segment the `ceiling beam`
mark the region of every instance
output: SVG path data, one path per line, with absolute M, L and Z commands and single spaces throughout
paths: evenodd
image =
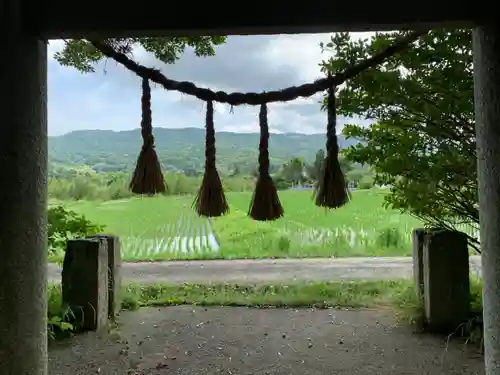
M 223 2 L 203 1 L 199 3 L 179 0 L 172 5 L 168 2 L 154 2 L 150 1 L 132 2 L 109 0 L 90 0 L 80 3 L 75 3 L 59 0 L 24 0 L 24 27 L 26 31 L 48 39 L 73 38 L 100 38 L 133 36 L 186 35 L 230 35 L 294 33 L 314 33 L 344 31 L 377 31 L 410 28 L 431 28 L 444 25 L 463 27 L 471 27 L 483 21 L 497 10 L 478 7 L 474 8 L 470 2 L 445 2 L 425 0 L 413 3 L 390 3 L 346 1 L 338 2 L 334 0 L 309 2 L 255 1 L 251 3 L 238 2 L 225 6 Z

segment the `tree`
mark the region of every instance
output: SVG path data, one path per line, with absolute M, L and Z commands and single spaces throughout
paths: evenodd
M 141 47 L 148 52 L 150 52 L 159 60 L 167 64 L 172 64 L 176 62 L 187 47 L 192 47 L 196 55 L 201 57 L 214 55 L 216 51 L 214 47 L 225 43 L 226 37 L 222 36 L 203 36 L 199 37 L 155 37 L 106 39 L 106 42 L 118 51 L 129 55 L 133 54 L 134 48 Z M 70 40 L 66 41 L 63 49 L 55 53 L 54 57 L 61 65 L 73 67 L 83 73 L 90 73 L 95 71 L 95 65 L 106 57 L 91 44 L 88 40 L 82 39 L 78 40 Z
M 341 154 L 338 159 L 339 161 L 339 163 L 344 174 L 346 174 L 350 172 L 354 167 L 352 162 L 347 158 L 345 156 Z
M 307 171 L 309 178 L 313 180 L 313 181 L 317 181 L 319 179 L 323 162 L 325 158 L 325 152 L 322 148 L 316 152 L 315 159 L 312 165 L 307 166 Z
M 311 180 L 316 181 L 319 179 L 321 172 L 322 164 L 325 158 L 325 152 L 322 148 L 316 152 L 314 163 L 310 165 L 307 165 L 306 168 L 308 176 Z M 339 155 L 339 161 L 342 171 L 346 174 L 352 170 L 353 166 L 351 162 L 343 155 Z
M 366 181 L 372 181 L 372 186 L 373 184 L 373 174 L 370 168 L 355 168 L 346 173 L 346 178 L 350 185 L 357 187 L 359 186 L 360 182 L 364 182 L 366 187 Z
M 293 183 L 293 184 L 297 184 L 301 183 L 304 179 L 304 172 L 305 164 L 303 160 L 297 157 L 295 157 L 283 165 L 281 173 L 284 179 Z
M 238 164 L 234 164 L 233 168 L 230 172 L 229 176 L 237 176 L 241 174 L 240 168 L 239 168 Z
M 393 186 L 385 199 L 388 206 L 407 212 L 422 220 L 426 225 L 451 229 L 463 224 L 459 229 L 470 228 L 469 235 L 478 229 L 476 158 L 473 101 L 471 30 L 456 30 L 438 29 L 430 32 L 402 53 L 388 59 L 382 64 L 365 72 L 350 80 L 338 92 L 338 114 L 346 116 L 360 115 L 375 122 L 367 128 L 357 125 L 347 125 L 342 132 L 346 136 L 363 142 L 344 151 L 347 158 L 353 162 L 371 165 L 375 173 L 375 183 Z M 354 40 L 346 33 L 336 34 L 324 48 L 334 53 L 334 57 L 322 63 L 323 70 L 335 72 L 384 48 L 403 32 L 378 34 L 370 39 Z M 477 248 L 478 240 L 472 235 L 469 242 Z

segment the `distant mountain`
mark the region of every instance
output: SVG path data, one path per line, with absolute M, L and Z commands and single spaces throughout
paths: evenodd
M 134 167 L 142 142 L 140 129 L 128 131 L 90 130 L 76 131 L 60 136 L 49 137 L 49 161 L 52 166 L 79 166 L 86 165 L 97 171 L 117 171 L 130 170 Z M 164 168 L 168 170 L 200 171 L 204 164 L 204 146 L 205 130 L 198 128 L 168 129 L 163 128 L 155 128 L 154 132 L 156 147 L 161 162 Z M 217 158 L 221 170 L 230 171 L 236 168 L 242 170 L 255 168 L 258 154 L 259 133 L 244 133 L 218 132 L 216 136 Z M 325 147 L 326 137 L 322 134 L 309 135 L 293 133 L 270 135 L 270 155 L 272 164 L 277 167 L 296 156 L 311 162 L 318 150 Z M 347 147 L 358 142 L 351 140 L 347 140 L 342 136 L 338 136 L 341 148 Z

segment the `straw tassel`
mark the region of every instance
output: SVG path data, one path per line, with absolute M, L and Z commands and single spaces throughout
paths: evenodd
M 350 198 L 346 186 L 345 179 L 338 160 L 339 150 L 338 141 L 336 133 L 336 110 L 335 87 L 331 87 L 328 92 L 327 111 L 327 140 L 326 144 L 327 154 L 322 165 L 322 169 L 315 192 L 316 196 L 316 205 L 321 207 L 334 208 L 338 208 L 346 204 Z
M 205 169 L 203 179 L 200 188 L 193 204 L 197 213 L 201 216 L 208 217 L 215 217 L 222 216 L 230 211 L 226 200 L 222 184 L 216 166 L 216 158 L 215 133 L 213 115 L 214 110 L 212 101 L 207 101 L 206 124 L 205 153 Z
M 269 173 L 269 166 L 270 166 L 268 145 L 269 139 L 269 133 L 267 117 L 267 104 L 262 104 L 260 108 L 259 118 L 260 132 L 258 178 L 250 207 L 248 213 L 251 218 L 258 221 L 270 221 L 275 220 L 283 216 L 284 212 L 279 199 L 275 185 Z
M 129 187 L 133 193 L 140 194 L 153 195 L 157 193 L 162 193 L 166 191 L 166 187 L 160 163 L 154 145 L 154 138 L 152 132 L 151 94 L 151 90 L 148 78 L 142 78 L 142 89 L 141 106 L 142 110 L 141 133 L 143 140 L 143 145 L 137 160 L 136 166 Z

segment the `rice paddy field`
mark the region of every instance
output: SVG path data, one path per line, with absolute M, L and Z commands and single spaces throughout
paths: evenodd
M 415 218 L 382 207 L 385 189 L 373 189 L 353 192 L 352 201 L 342 209 L 327 211 L 317 207 L 313 203 L 311 191 L 292 190 L 280 192 L 280 198 L 285 211 L 285 217 L 274 222 L 255 222 L 246 215 L 252 193 L 228 193 L 227 198 L 230 205 L 230 213 L 224 217 L 208 219 L 198 217 L 191 208 L 193 196 L 146 197 L 102 202 L 89 201 L 65 202 L 65 207 L 84 215 L 92 221 L 106 226 L 106 232 L 120 236 L 124 261 L 144 261 L 186 259 L 286 258 L 311 257 L 383 256 L 402 256 L 411 254 L 411 230 L 421 225 Z

